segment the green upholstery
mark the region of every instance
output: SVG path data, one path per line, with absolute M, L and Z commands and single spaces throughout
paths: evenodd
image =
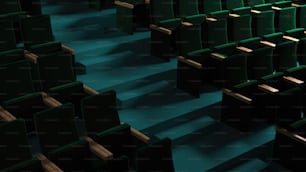
M 295 29 L 296 27 L 296 8 L 294 7 L 287 7 L 283 8 L 279 9 L 281 10 L 276 10 L 276 18 L 275 16 L 276 24 L 276 31 L 284 32 L 291 29 Z
M 9 172 L 44 172 L 42 165 L 40 160 L 36 159 L 33 158 L 33 159 L 22 162 L 5 169 L 2 171 Z
M 274 51 L 274 55 L 275 59 L 274 58 L 275 69 L 279 71 L 283 71 L 288 69 L 292 67 L 296 67 L 297 65 L 297 54 L 296 56 L 297 50 L 297 43 L 292 41 L 288 41 L 278 44 Z
M 137 154 L 136 158 L 137 158 L 136 166 L 136 170 L 139 171 L 145 172 L 154 171 L 162 171 L 173 172 L 175 171 L 172 158 L 171 144 L 171 140 L 167 138 L 165 138 L 149 145 L 138 150 L 137 149 Z
M 25 14 L 25 12 L 21 11 L 20 1 L 18 0 L 2 0 L 0 3 L 0 15 L 1 17 L 5 17 L 16 16 Z
M 20 96 L 22 96 L 28 93 L 32 93 L 35 92 L 31 76 L 31 70 L 29 62 L 25 60 L 21 61 L 20 61 L 7 64 L 0 67 L 0 96 L 0 100 L 4 101 L 13 98 Z
M 253 36 L 260 36 L 260 37 L 265 35 L 274 33 L 275 31 L 274 21 L 275 17 L 275 12 L 272 10 L 266 10 L 268 11 L 263 11 L 259 13 L 253 13 L 252 16 L 252 24 Z
M 297 9 L 297 27 L 304 28 L 306 28 L 306 5 L 302 5 L 298 8 Z
M 155 0 L 150 2 L 151 12 L 152 18 L 152 22 L 155 23 L 155 24 L 160 22 L 161 21 L 175 18 L 174 11 L 174 1 L 172 0 Z
M 117 26 L 120 30 L 129 34 L 132 34 L 134 31 L 135 26 L 134 9 L 131 9 L 117 5 L 116 6 L 116 16 Z
M 28 94 L 24 96 L 8 100 L 9 101 L 5 101 L 3 105 L 6 110 L 7 110 L 16 117 L 25 119 L 27 128 L 27 131 L 30 132 L 34 131 L 34 125 L 33 118 L 33 114 L 43 110 L 48 107 L 43 103 L 43 101 L 42 97 L 40 93 L 31 93 L 33 94 Z
M 303 32 L 305 31 L 304 28 L 296 28 L 298 29 L 293 29 L 286 32 L 285 35 L 286 35 L 299 39 L 298 46 L 297 54 L 297 58 L 299 62 L 300 65 L 305 64 L 306 64 L 306 34 Z
M 76 127 L 74 123 L 74 108 L 72 104 L 64 104 L 64 105 L 57 107 L 47 109 L 34 114 L 35 129 L 37 132 L 42 153 L 47 154 L 51 151 L 56 149 L 60 147 L 78 140 L 78 137 Z
M 14 32 L 14 28 L 12 23 L 8 21 L 0 21 L 0 65 L 6 64 L 12 62 L 20 60 L 24 58 L 23 55 L 23 49 L 17 49 L 16 46 L 15 36 Z
M 200 13 L 207 14 L 211 13 L 212 12 L 221 11 L 222 9 L 222 1 L 220 0 L 213 0 L 215 1 L 207 0 L 200 0 Z
M 60 51 L 62 50 L 61 43 L 57 41 L 51 41 L 53 42 L 49 42 L 38 44 L 33 45 L 29 47 L 29 50 L 32 52 L 34 52 L 39 55 L 44 54 L 48 54 Z
M 61 85 L 54 87 L 51 88 L 47 91 L 49 95 L 53 97 L 57 100 L 63 103 L 71 102 L 74 106 L 75 108 L 75 113 L 77 117 L 82 117 L 81 106 L 81 100 L 86 97 L 91 96 L 85 92 L 84 91 L 83 87 L 83 83 L 78 81 L 75 81 L 73 82 Z
M 81 106 L 83 114 L 83 117 L 85 121 L 85 125 L 88 135 L 94 135 L 99 132 L 101 132 L 107 129 L 111 128 L 115 126 L 120 125 L 120 121 L 118 113 L 116 107 L 116 94 L 113 90 L 108 92 L 100 93 L 100 94 L 82 99 L 81 102 Z
M 264 11 L 271 10 L 272 6 L 272 4 L 268 3 L 264 3 L 266 4 L 261 4 L 253 6 L 252 9 L 263 12 Z
M 242 46 L 253 50 L 251 53 L 247 53 L 247 63 L 248 63 L 247 67 L 248 71 L 248 78 L 251 79 L 257 79 L 266 75 L 273 73 L 274 69 L 273 68 L 273 49 L 270 47 L 261 45 L 260 43 L 260 39 L 259 38 L 255 38 L 252 40 L 245 40 L 240 42 L 240 46 Z
M 243 7 L 244 5 L 244 1 L 242 0 L 222 0 L 222 1 L 224 8 L 224 9 L 228 9 L 231 10 L 237 8 Z
M 54 38 L 51 25 L 50 16 L 46 15 L 40 15 L 38 16 L 34 16 L 26 18 L 23 19 L 21 24 L 22 28 L 22 32 L 24 40 L 25 48 L 28 49 L 33 45 L 45 43 L 54 41 Z
M 53 56 L 43 57 L 37 59 L 39 70 L 41 83 L 43 90 L 48 90 L 49 88 L 72 82 L 76 80 L 76 78 L 73 67 L 73 57 L 69 55 L 65 56 L 55 55 L 57 56 Z
M 8 122 L 0 125 L 0 138 L 1 136 L 0 143 L 1 147 L 0 148 L 0 157 L 1 161 L 0 165 L 0 169 L 4 169 L 21 162 L 32 159 L 31 149 L 27 139 L 25 123 L 23 120 L 13 120 L 15 121 Z
M 199 14 L 199 7 L 198 0 L 187 0 L 189 1 L 183 0 L 178 0 L 177 5 L 178 16 L 182 18 L 185 17 Z
M 218 45 L 222 45 L 223 44 L 228 43 L 228 37 L 227 24 L 227 20 L 225 19 L 220 19 L 216 21 L 206 21 L 203 26 L 202 29 L 203 43 L 204 47 L 207 47 L 212 48 Z
M 216 46 L 214 51 L 213 52 L 221 55 L 224 56 L 224 59 L 215 59 L 218 72 L 217 73 L 216 81 L 215 82 L 224 86 L 228 86 L 230 87 L 236 84 L 243 82 L 247 80 L 247 59 L 245 55 L 240 52 L 236 49 L 236 44 L 234 43 L 228 43 L 230 44 L 219 45 L 221 46 Z
M 202 39 L 201 41 L 202 35 L 201 24 L 205 21 L 205 17 L 201 16 L 203 15 L 199 15 L 197 16 L 192 16 L 186 17 L 185 21 L 186 20 L 192 23 L 192 26 L 183 26 L 179 29 L 178 33 L 179 41 L 180 42 L 178 48 L 180 52 L 180 55 L 186 57 L 187 54 L 191 52 L 203 49 L 202 44 Z
M 228 34 L 229 41 L 238 41 L 250 38 L 252 37 L 252 29 L 251 25 L 252 21 L 251 19 L 251 15 L 247 14 L 236 17 L 229 17 L 229 24 L 228 22 L 229 28 L 229 36 Z
M 246 0 L 246 5 L 249 6 L 253 7 L 254 6 L 262 4 L 265 4 L 265 0 Z
M 0 21 L 0 40 L 1 38 L 0 45 L 0 52 L 13 49 L 16 49 L 16 45 L 15 36 L 13 28 L 13 26 L 12 22 L 3 20 L 5 21 Z

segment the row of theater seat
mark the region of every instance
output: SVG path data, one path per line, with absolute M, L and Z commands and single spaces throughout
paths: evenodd
M 16 11 L 15 17 L 4 17 L 0 22 L 1 51 L 0 56 L 0 103 L 1 107 L 0 114 L 1 160 L 0 171 L 127 171 L 133 169 L 137 171 L 174 171 L 171 152 L 171 141 L 167 138 L 162 140 L 149 137 L 125 124 L 121 123 L 118 116 L 115 92 L 99 93 L 80 82 L 76 80 L 75 51 L 54 39 L 49 15 L 28 16 Z M 27 138 L 27 134 L 37 136 L 39 140 L 41 153 L 33 156 Z M 86 135 L 77 133 L 74 122 L 75 118 L 82 119 L 86 128 Z M 23 45 L 17 44 L 20 40 Z
M 306 133 L 305 135 L 306 120 L 304 116 L 306 108 L 305 97 L 306 66 L 302 65 L 302 66 L 291 68 L 285 71 L 265 76 L 258 80 L 255 80 L 236 85 L 230 89 L 227 88 L 223 90 L 222 106 L 221 113 L 221 121 L 222 121 L 231 126 L 242 131 L 251 131 L 260 129 L 268 123 L 276 123 L 276 130 L 275 139 L 273 142 L 273 154 L 271 160 L 272 160 L 293 171 L 305 171 L 304 161 L 305 157 Z

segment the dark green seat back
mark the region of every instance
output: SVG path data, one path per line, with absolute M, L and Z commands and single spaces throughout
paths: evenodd
M 306 28 L 306 5 L 302 5 L 298 10 L 297 8 L 297 27 Z
M 222 9 L 226 9 L 231 10 L 237 8 L 244 7 L 244 1 L 242 0 L 222 0 L 223 6 L 224 8 Z
M 221 11 L 222 9 L 222 1 L 220 0 L 213 0 L 215 1 L 207 0 L 200 0 L 200 13 L 207 14 L 212 12 Z
M 81 108 L 82 108 L 83 116 L 84 119 L 87 132 L 90 135 L 94 135 L 97 133 L 116 126 L 121 124 L 120 123 L 119 116 L 116 107 L 116 95 L 114 91 L 108 91 L 110 92 L 101 93 L 98 95 L 93 96 L 82 99 Z
M 57 100 L 63 103 L 71 102 L 74 106 L 75 108 L 75 112 L 76 116 L 81 117 L 82 117 L 81 106 L 81 100 L 86 97 L 90 95 L 85 92 L 84 91 L 83 87 L 83 83 L 78 81 L 76 81 L 69 83 L 65 84 L 50 88 L 48 91 L 48 94 L 52 97 L 53 97 Z
M 248 15 L 240 15 L 240 17 L 230 17 L 229 20 L 229 32 L 228 36 L 230 41 L 238 41 L 250 38 L 252 37 L 252 33 L 251 24 L 252 23 L 251 16 L 247 14 Z
M 28 94 L 24 96 L 8 100 L 9 101 L 5 101 L 3 105 L 5 108 L 7 110 L 16 117 L 25 119 L 26 124 L 27 128 L 27 131 L 30 132 L 34 131 L 34 125 L 33 118 L 33 114 L 43 110 L 47 107 L 44 103 L 42 97 L 40 93 L 31 93 L 33 94 Z
M 177 6 L 178 12 L 177 12 L 179 17 L 184 17 L 188 16 L 195 15 L 199 14 L 199 7 L 198 0 L 187 0 L 189 1 L 183 0 L 178 0 Z
M 251 79 L 256 79 L 272 73 L 273 73 L 273 49 L 270 47 L 264 47 L 256 49 L 248 56 L 247 62 L 248 60 L 248 78 Z
M 27 139 L 25 123 L 23 120 L 13 120 L 15 121 L 8 122 L 0 125 L 0 138 L 1 136 L 0 143 L 1 147 L 0 148 L 0 159 L 1 157 L 0 169 L 8 168 L 9 167 L 17 163 L 32 159 L 31 147 L 30 146 Z
M 37 16 L 34 16 L 26 18 L 25 17 L 22 21 L 21 27 L 22 25 L 22 31 L 23 37 L 25 42 L 24 43 L 27 50 L 31 45 L 32 45 L 45 43 L 54 41 L 54 38 L 51 25 L 50 16 L 46 15 L 41 15 Z
M 297 50 L 297 43 L 292 41 L 286 41 L 277 45 L 276 49 L 274 50 L 274 54 L 275 60 L 274 58 L 275 69 L 278 71 L 284 71 L 292 67 L 296 67 L 297 65 L 297 54 L 296 56 Z
M 32 80 L 31 73 L 31 67 L 28 61 L 24 60 L 22 61 L 15 62 L 0 66 L 0 100 L 4 101 L 13 98 L 25 95 L 26 94 L 35 92 Z
M 265 0 L 246 0 L 246 4 L 247 6 L 251 6 L 252 7 L 256 5 L 265 4 Z
M 219 19 L 221 20 L 213 21 L 209 21 L 205 22 L 202 28 L 203 43 L 205 47 L 213 48 L 215 46 L 224 44 L 229 42 L 228 41 L 227 20 L 223 19 Z
M 175 18 L 174 13 L 174 1 L 172 0 L 152 0 L 151 2 L 150 0 L 151 14 L 151 18 L 153 23 L 158 23 L 163 20 L 171 19 Z
M 52 150 L 54 150 L 60 147 L 78 140 L 78 137 L 74 121 L 74 109 L 73 105 L 68 103 L 58 107 L 46 109 L 46 110 L 34 114 L 34 121 L 41 148 L 41 151 L 46 154 Z
M 4 21 L 0 21 L 0 52 L 9 50 L 17 48 L 16 47 L 16 43 L 15 39 L 14 28 L 12 22 L 3 20 Z
M 38 62 L 40 77 L 43 90 L 48 90 L 49 88 L 72 82 L 75 81 L 76 77 L 74 73 L 73 66 L 73 58 L 71 55 L 67 54 L 66 56 L 60 56 L 60 55 L 37 58 Z
M 260 13 L 254 13 L 252 17 L 252 25 L 253 35 L 256 36 L 260 36 L 260 37 L 264 35 L 271 34 L 275 32 L 274 20 L 275 18 L 275 12 L 272 10 L 266 10 L 268 11 L 263 11 Z
M 30 160 L 29 160 L 19 163 L 8 168 L 3 171 L 7 172 L 44 172 L 41 161 L 37 159 L 32 159 Z
M 201 17 L 186 17 L 186 20 L 191 20 L 194 18 L 196 18 L 200 20 L 196 22 L 192 22 L 193 25 L 191 26 L 182 26 L 179 31 L 178 35 L 180 40 L 178 45 L 179 45 L 180 56 L 181 55 L 186 57 L 187 54 L 193 51 L 200 50 L 202 49 L 202 39 L 201 41 L 202 35 L 202 29 L 201 25 L 205 20 L 205 18 Z
M 276 12 L 276 31 L 284 32 L 291 29 L 295 29 L 296 27 L 296 8 L 294 7 L 285 7 L 287 8 L 282 8 L 282 9 Z
M 0 14 L 13 13 L 22 11 L 21 10 L 20 1 L 18 0 L 1 0 L 0 5 Z

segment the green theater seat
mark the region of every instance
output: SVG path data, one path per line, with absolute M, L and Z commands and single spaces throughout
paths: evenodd
M 272 10 L 268 10 L 264 11 L 252 12 L 252 28 L 253 36 L 257 36 L 262 37 L 262 36 L 275 33 L 275 28 L 274 24 L 275 18 L 275 12 Z
M 305 65 L 306 63 L 306 33 L 304 28 L 299 28 L 291 30 L 290 30 L 284 33 L 286 34 L 284 35 L 294 38 L 293 40 L 294 40 L 298 43 L 297 54 L 297 58 L 299 62 L 300 65 Z

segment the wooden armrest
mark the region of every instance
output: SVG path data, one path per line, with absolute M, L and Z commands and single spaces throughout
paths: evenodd
M 201 64 L 190 59 L 186 59 L 186 58 L 182 56 L 178 56 L 177 59 L 182 62 L 187 64 L 198 69 L 203 69 L 202 64 Z
M 233 92 L 229 89 L 223 89 L 223 93 L 228 94 L 226 95 L 232 96 L 232 97 L 237 99 L 247 104 L 251 104 L 253 100 L 250 98 L 243 95 L 242 94 Z
M 217 53 L 211 53 L 211 57 L 219 60 L 224 60 L 226 57 L 224 55 Z
M 194 26 L 193 25 L 193 24 L 189 22 L 182 22 L 182 25 L 188 27 Z
M 253 50 L 246 47 L 240 46 L 239 46 L 235 48 L 237 48 L 237 49 L 244 52 L 249 53 L 253 52 Z
M 238 14 L 230 13 L 229 16 L 232 17 L 240 17 L 240 15 Z
M 266 92 L 271 93 L 275 93 L 279 92 L 279 90 L 275 88 L 265 84 L 262 84 L 258 85 L 258 88 Z
M 276 47 L 276 44 L 268 41 L 260 41 L 260 43 L 274 48 Z
M 130 9 L 134 9 L 134 5 L 126 2 L 118 1 L 120 0 L 115 0 L 114 4 L 115 2 L 115 6 L 116 5 Z
M 82 138 L 89 143 L 89 146 L 92 153 L 96 155 L 100 158 L 104 160 L 109 160 L 113 158 L 113 154 L 108 150 L 101 145 L 99 144 L 89 137 L 86 136 Z
M 288 137 L 289 137 L 295 140 L 304 144 L 306 144 L 306 138 L 303 137 L 299 135 L 288 131 L 288 130 L 281 128 L 277 127 L 277 129 L 276 129 L 278 133 L 281 133 L 287 136 Z
M 39 154 L 35 156 L 41 161 L 42 167 L 45 170 L 43 171 L 50 172 L 63 172 L 63 170 L 62 170 L 51 161 L 49 159 L 48 160 L 46 156 L 42 154 Z
M 299 85 L 304 84 L 304 81 L 298 79 L 290 76 L 283 76 L 283 77 L 285 80 L 286 81 L 290 83 L 292 83 L 296 85 Z
M 138 139 L 146 143 L 149 143 L 150 141 L 150 137 L 149 137 L 137 130 L 133 128 L 131 128 L 131 134 L 137 138 Z
M 16 120 L 16 117 L 14 116 L 6 110 L 4 108 L 0 107 L 0 117 L 4 120 L 8 122 Z
M 218 20 L 216 18 L 208 17 L 205 19 L 208 21 L 214 22 Z
M 38 56 L 37 55 L 26 50 L 24 50 L 24 54 L 25 58 L 36 64 L 37 64 L 37 60 Z
M 145 0 L 145 4 L 150 4 L 150 0 Z
M 272 9 L 275 10 L 281 10 L 281 8 L 274 6 L 272 6 Z
M 90 95 L 95 95 L 99 94 L 97 91 L 91 88 L 86 85 L 83 85 L 83 88 L 84 92 L 85 92 Z
M 63 104 L 57 101 L 57 100 L 52 97 L 51 97 L 44 92 L 41 92 L 41 96 L 42 94 L 44 104 L 50 107 L 57 107 L 62 105 Z
M 289 36 L 285 36 L 284 34 L 283 38 L 291 41 L 297 42 L 301 41 L 299 39 Z
M 150 28 L 157 31 L 161 32 L 168 35 L 172 35 L 172 31 L 169 29 L 163 27 L 159 27 L 156 25 L 150 25 Z
M 251 10 L 252 13 L 256 13 L 257 14 L 261 13 L 261 11 L 255 10 Z
M 76 54 L 74 49 L 71 48 L 67 46 L 63 45 L 62 44 L 62 49 L 69 52 L 70 54 L 74 56 Z
M 304 34 L 306 34 L 306 31 L 304 31 Z
M 300 5 L 295 3 L 291 3 L 291 7 L 292 6 L 297 8 L 301 6 Z

